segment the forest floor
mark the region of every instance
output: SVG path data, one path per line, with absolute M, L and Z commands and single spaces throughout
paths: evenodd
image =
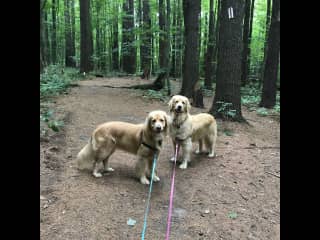
M 168 111 L 166 102 L 143 97 L 143 91 L 105 87 L 102 85 L 125 86 L 151 82 L 133 77 L 124 78 L 98 78 L 78 82 L 79 86 L 71 89 L 68 94 L 57 97 L 49 106 L 55 111 L 56 116 L 63 120 L 65 125 L 60 132 L 49 132 L 48 136 L 40 139 L 40 235 L 42 240 L 91 239 L 123 240 L 128 239 L 140 239 L 148 190 L 148 186 L 140 184 L 134 175 L 135 156 L 119 151 L 112 155 L 109 162 L 114 171 L 98 179 L 93 177 L 91 173 L 76 170 L 75 156 L 87 142 L 90 135 L 97 125 L 106 121 L 115 120 L 137 123 L 143 122 L 148 112 L 157 109 Z M 216 152 L 217 156 L 213 159 L 192 155 L 193 159 L 187 170 L 177 169 L 175 182 L 174 205 L 170 240 L 220 239 L 227 240 L 246 239 L 251 240 L 280 239 L 280 126 L 279 119 L 259 116 L 243 107 L 243 115 L 251 125 L 218 121 L 218 135 Z M 158 171 L 161 181 L 153 185 L 146 235 L 146 239 L 156 240 L 165 238 L 170 188 L 170 180 L 172 165 L 169 160 L 173 153 L 171 142 L 166 138 L 158 163 Z M 211 105 L 213 97 L 204 97 L 205 109 L 192 108 L 191 113 L 207 112 Z M 178 82 L 172 81 L 173 93 L 179 89 Z M 129 218 L 136 220 L 136 224 L 132 226 L 126 225 Z

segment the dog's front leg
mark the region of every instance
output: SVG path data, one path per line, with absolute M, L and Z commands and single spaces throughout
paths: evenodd
M 139 157 L 138 161 L 136 165 L 136 174 L 142 184 L 146 184 L 146 185 L 150 184 L 150 183 L 146 176 L 146 170 L 147 160 L 143 157 Z
M 198 148 L 195 152 L 195 154 L 201 154 L 203 150 L 203 141 L 201 138 L 198 142 Z
M 93 176 L 97 178 L 102 177 L 102 175 L 99 171 L 101 168 L 101 161 L 95 161 L 94 165 Z
M 179 167 L 181 169 L 186 169 L 188 164 L 191 160 L 191 156 L 192 146 L 192 142 L 191 138 L 186 138 L 188 139 L 184 140 L 182 144 L 181 143 L 183 158 L 183 160 Z
M 153 157 L 152 159 L 148 159 L 148 166 L 147 175 L 150 179 L 151 180 L 152 171 L 153 163 Z M 153 182 L 158 182 L 160 181 L 160 177 L 159 179 L 156 168 L 154 171 Z
M 175 150 L 176 146 L 176 140 L 175 142 L 174 138 L 172 138 L 173 150 L 173 154 L 174 152 L 172 159 L 171 157 L 170 161 L 174 162 L 175 158 L 175 152 L 176 148 Z

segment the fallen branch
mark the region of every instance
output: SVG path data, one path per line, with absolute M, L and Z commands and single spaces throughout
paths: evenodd
M 269 172 L 265 172 L 265 173 L 275 176 L 275 177 L 280 178 L 280 175 L 277 175 L 273 173 Z
M 256 148 L 263 149 L 280 149 L 280 147 L 272 146 L 263 146 L 265 147 L 251 146 L 253 147 L 249 147 L 237 148 L 238 149 L 252 149 Z

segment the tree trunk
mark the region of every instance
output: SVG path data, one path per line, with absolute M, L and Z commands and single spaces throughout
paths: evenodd
M 170 0 L 167 0 L 167 13 L 166 18 L 167 16 L 166 24 L 167 42 L 166 55 L 165 57 L 167 61 L 166 62 L 166 71 L 167 89 L 167 95 L 170 96 L 171 94 L 171 86 L 169 77 L 170 71 L 170 65 L 171 67 L 170 58 L 170 22 L 170 15 L 171 11 L 170 4 Z
M 249 27 L 248 44 L 248 49 L 247 66 L 246 70 L 247 74 L 247 80 L 248 78 L 250 73 L 251 57 L 251 42 L 252 36 L 253 22 L 254 12 L 254 8 L 255 0 L 252 0 L 251 7 L 250 20 Z
M 142 22 L 143 20 L 142 26 L 141 43 L 142 43 L 140 51 L 141 61 L 141 68 L 143 69 L 143 73 L 142 78 L 148 78 L 150 73 L 151 64 L 152 54 L 151 50 L 152 46 L 151 26 L 150 9 L 149 0 L 143 0 L 143 4 L 142 9 L 143 7 Z
M 113 43 L 112 48 L 112 56 L 113 70 L 115 71 L 119 71 L 119 48 L 118 41 L 119 43 L 118 36 L 118 3 L 116 3 L 115 15 L 112 27 L 112 39 Z
M 267 0 L 267 9 L 266 18 L 265 35 L 264 49 L 264 53 L 263 66 L 266 65 L 265 64 L 267 52 L 267 48 L 268 36 L 270 26 L 271 4 L 271 0 Z M 261 76 L 259 82 L 259 87 L 261 87 L 264 71 L 264 67 L 263 67 L 261 69 Z
M 133 0 L 126 0 L 123 5 L 123 10 L 125 15 L 123 17 L 122 22 L 123 20 L 122 33 L 122 67 L 124 71 L 131 74 L 135 73 L 136 67 L 136 50 L 134 45 L 134 36 L 133 32 L 134 26 L 134 4 Z
M 159 58 L 160 72 L 166 72 L 165 66 L 166 68 L 166 64 L 167 58 L 166 60 L 167 42 L 166 25 L 166 16 L 165 11 L 164 0 L 159 0 L 159 26 L 160 30 L 159 37 Z
M 76 49 L 75 45 L 76 41 L 75 36 L 75 4 L 74 0 L 71 0 L 71 41 L 70 52 L 71 56 L 76 56 Z M 72 62 L 71 66 L 73 67 L 76 67 L 76 61 L 73 57 Z
M 65 25 L 65 66 L 68 67 L 75 67 L 73 59 L 74 56 L 72 50 L 72 34 L 71 30 L 72 30 L 70 14 L 70 0 L 64 0 L 64 7 Z
M 81 33 L 80 42 L 80 73 L 92 71 L 93 69 L 92 54 L 93 56 L 93 42 L 91 26 L 90 9 L 90 0 L 80 0 L 80 35 Z
M 278 73 L 279 62 L 280 52 L 280 0 L 272 0 L 272 14 L 270 27 L 269 31 L 267 52 L 266 59 L 264 75 L 262 93 L 261 101 L 259 105 L 260 107 L 271 108 L 275 106 L 276 102 L 276 84 Z
M 51 40 L 52 52 L 51 50 L 52 62 L 55 63 L 56 63 L 57 59 L 57 38 L 56 33 L 57 29 L 56 24 L 56 9 L 57 5 L 56 0 L 52 0 L 52 35 Z
M 214 36 L 215 36 L 214 29 L 214 13 L 213 9 L 214 0 L 210 0 L 210 4 L 209 21 L 209 33 L 207 51 L 205 57 L 205 75 L 204 88 L 210 90 L 212 90 L 213 70 L 213 64 L 214 44 L 215 41 Z
M 177 44 L 176 61 L 177 59 L 176 68 L 176 75 L 177 77 L 181 77 L 182 75 L 182 64 L 184 56 L 183 57 L 184 43 L 184 36 L 183 23 L 182 14 L 181 1 L 183 0 L 178 0 L 177 11 L 177 29 L 179 29 L 177 33 Z
M 176 23 L 176 4 L 177 3 L 173 2 L 173 11 L 172 16 L 173 14 L 172 26 L 173 30 L 172 31 L 172 48 L 171 65 L 170 76 L 175 77 L 176 77 L 175 72 L 176 74 L 175 68 L 176 70 L 176 50 L 177 44 L 176 46 L 177 39 L 176 35 L 177 37 L 176 30 L 177 32 Z M 170 14 L 169 17 L 170 19 Z
M 219 42 L 219 30 L 220 20 L 221 4 L 221 0 L 217 0 L 217 5 L 216 9 L 217 15 L 215 27 L 215 44 L 213 54 L 213 82 L 217 81 L 216 80 L 216 75 L 217 61 L 217 57 Z
M 245 0 L 245 15 L 244 19 L 243 38 L 243 46 L 242 59 L 242 63 L 241 82 L 242 86 L 245 86 L 248 82 L 248 70 L 247 72 L 248 60 L 249 42 L 249 38 L 250 18 L 250 14 L 251 0 Z
M 241 83 L 241 62 L 243 42 L 242 39 L 242 26 L 244 14 L 244 0 L 223 0 L 221 3 L 221 7 L 219 29 L 219 43 L 218 54 L 217 77 L 215 95 L 212 106 L 209 112 L 215 116 L 216 118 L 229 119 L 240 121 L 244 120 L 242 116 L 241 109 L 240 85 Z M 233 16 L 228 14 L 233 12 Z
M 181 89 L 180 94 L 185 96 L 189 98 L 193 97 L 194 88 L 195 84 L 199 79 L 199 23 L 200 5 L 200 1 L 187 0 L 183 0 L 183 10 L 185 30 L 185 46 L 183 66 L 183 80 Z
M 102 50 L 101 36 L 100 19 L 100 8 L 101 10 L 100 2 L 98 1 L 96 1 L 96 27 L 95 25 L 96 31 L 96 44 L 95 55 L 97 59 L 96 66 L 96 67 L 100 72 L 101 68 Z
M 43 17 L 44 9 L 46 4 L 46 0 L 40 0 L 40 73 L 42 73 L 47 64 L 44 57 L 46 49 L 45 50 L 44 37 L 44 28 Z
M 44 21 L 43 25 L 44 35 L 44 44 L 46 51 L 44 52 L 45 56 L 44 54 L 45 61 L 48 63 L 46 64 L 50 64 L 51 60 L 50 51 L 49 34 L 48 23 L 47 11 L 44 11 L 43 16 L 44 14 Z

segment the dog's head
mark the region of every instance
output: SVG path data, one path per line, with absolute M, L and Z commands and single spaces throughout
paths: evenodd
M 146 121 L 148 128 L 153 132 L 159 133 L 164 132 L 166 135 L 168 131 L 168 117 L 166 113 L 166 112 L 159 110 L 155 110 L 157 111 L 153 111 L 148 114 Z
M 179 95 L 174 95 L 170 100 L 168 104 L 169 106 L 170 112 L 174 112 L 178 114 L 181 113 L 189 113 L 191 106 L 189 101 L 187 97 Z

